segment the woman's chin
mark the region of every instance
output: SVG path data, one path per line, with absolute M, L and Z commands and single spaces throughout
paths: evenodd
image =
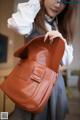
M 58 14 L 48 13 L 48 16 L 52 17 L 50 18 L 55 18 L 57 15 Z

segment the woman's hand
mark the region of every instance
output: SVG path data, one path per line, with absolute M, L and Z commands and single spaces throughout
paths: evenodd
M 52 43 L 54 39 L 54 38 L 58 37 L 61 38 L 66 44 L 66 40 L 65 40 L 60 32 L 56 30 L 52 30 L 52 31 L 47 32 L 44 39 L 44 43 L 46 41 L 49 36 L 50 43 Z

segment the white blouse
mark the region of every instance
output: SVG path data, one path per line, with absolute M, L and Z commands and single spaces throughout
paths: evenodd
M 20 3 L 18 4 L 17 8 L 17 12 L 12 14 L 11 18 L 8 19 L 8 27 L 13 29 L 17 32 L 23 35 L 27 34 L 31 34 L 30 33 L 33 27 L 33 24 L 35 16 L 36 16 L 40 9 L 40 2 L 39 1 L 41 0 L 29 0 L 28 2 Z
M 8 19 L 8 27 L 15 30 L 17 32 L 21 34 L 21 35 L 25 35 L 25 34 L 29 35 L 31 32 L 33 27 L 33 23 L 36 16 L 40 9 L 40 0 L 29 0 L 29 2 L 21 3 L 18 4 L 17 8 L 17 12 L 12 14 L 11 18 Z M 67 45 L 67 43 L 65 43 L 65 49 L 64 54 L 62 59 L 62 63 L 65 65 L 69 65 L 72 61 L 73 57 L 73 49 L 72 45 Z M 49 32 L 51 30 L 51 26 L 47 23 L 45 21 L 45 24 Z

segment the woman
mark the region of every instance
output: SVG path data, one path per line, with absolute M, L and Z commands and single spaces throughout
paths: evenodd
M 27 41 L 36 36 L 40 35 L 45 34 L 45 36 L 44 43 L 49 36 L 50 42 L 55 42 L 52 40 L 56 37 L 58 37 L 62 38 L 63 41 L 64 39 L 65 45 L 65 51 L 62 59 L 62 63 L 63 65 L 67 65 L 70 64 L 73 58 L 73 49 L 72 47 L 73 31 L 74 33 L 72 24 L 73 26 L 75 22 L 74 20 L 73 22 L 73 17 L 75 14 L 76 9 L 76 5 L 72 4 L 68 4 L 74 0 L 69 0 L 66 2 L 63 0 L 30 0 L 30 1 L 26 3 L 22 3 L 18 5 L 18 8 L 16 13 L 12 15 L 12 16 L 8 21 L 8 26 L 16 31 L 22 35 L 26 36 L 25 37 L 25 41 Z M 12 120 L 64 120 L 65 118 L 65 116 L 68 111 L 68 105 L 66 93 L 63 79 L 61 74 L 59 71 L 58 79 L 55 86 L 52 91 L 51 97 L 49 99 L 47 104 L 45 108 L 41 113 L 35 114 L 29 112 L 24 110 L 18 106 L 16 105 L 15 111 L 14 112 L 12 116 Z

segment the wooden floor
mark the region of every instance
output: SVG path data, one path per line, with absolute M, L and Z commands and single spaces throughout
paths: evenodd
M 80 95 L 77 89 L 76 88 L 72 88 L 72 93 L 71 94 L 73 95 L 68 96 L 69 100 L 69 113 L 66 118 L 65 120 L 80 120 Z

